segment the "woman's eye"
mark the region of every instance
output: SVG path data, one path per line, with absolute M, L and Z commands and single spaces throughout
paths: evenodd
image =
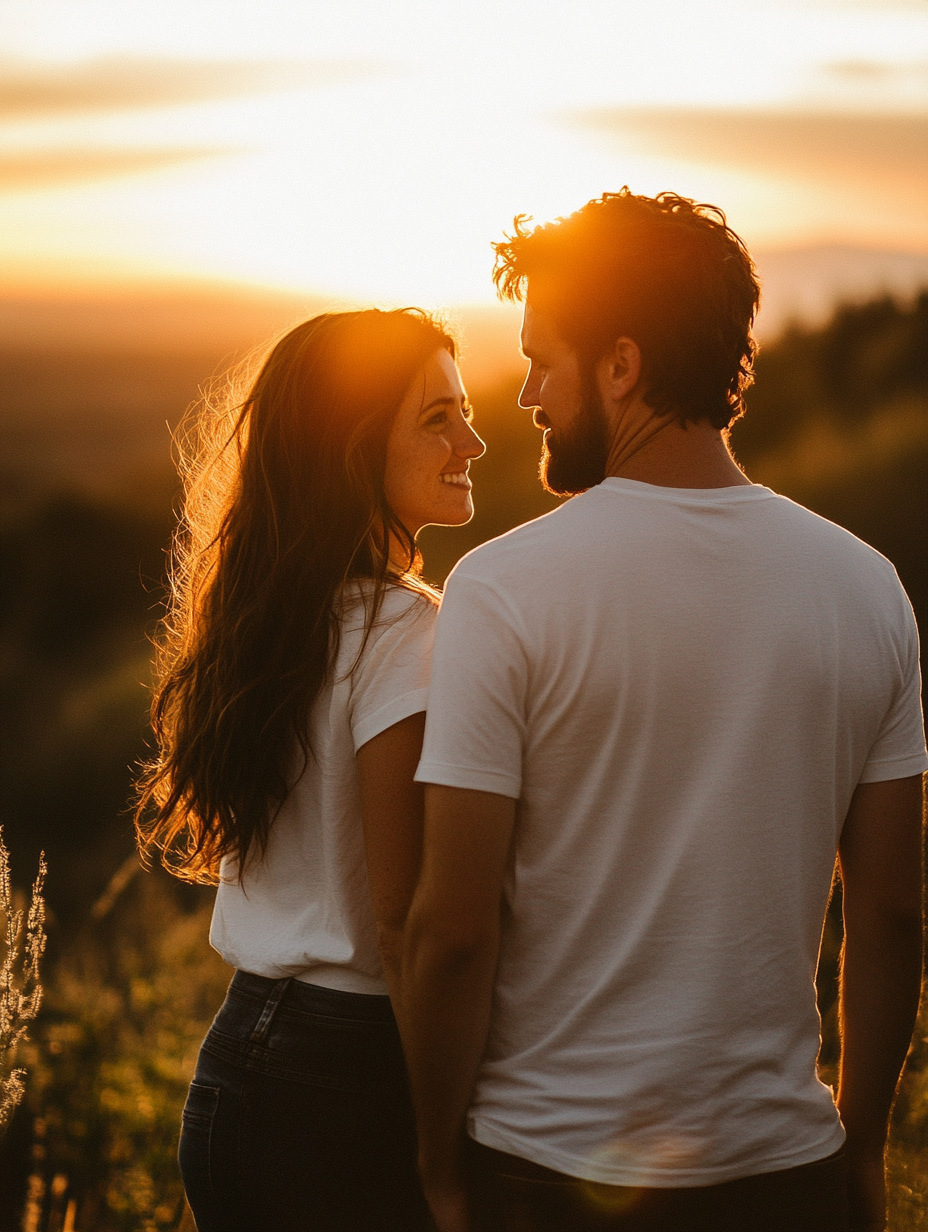
M 447 422 L 447 413 L 443 411 L 437 413 L 429 418 L 426 422 L 426 427 L 443 427 Z

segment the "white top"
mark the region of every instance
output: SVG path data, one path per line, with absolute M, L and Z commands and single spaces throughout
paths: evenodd
M 242 888 L 234 860 L 223 860 L 210 933 L 211 943 L 228 963 L 245 971 L 275 979 L 289 976 L 324 987 L 367 994 L 386 994 L 368 886 L 355 755 L 358 749 L 385 729 L 426 708 L 429 667 L 437 608 L 427 596 L 391 585 L 360 660 L 356 663 L 363 637 L 364 607 L 359 593 L 345 603 L 333 682 L 324 688 L 313 705 L 309 722 L 311 757 L 272 825 L 265 860 L 249 864 Z
M 439 617 L 424 751 L 417 779 L 519 798 L 514 848 L 505 882 L 501 948 L 489 1040 L 470 1116 L 470 1132 L 480 1142 L 566 1173 L 604 1183 L 666 1187 L 704 1185 L 815 1161 L 838 1149 L 844 1136 L 829 1090 L 815 1078 L 819 1033 L 814 974 L 839 833 L 856 784 L 914 775 L 928 767 L 920 716 L 917 638 L 911 609 L 889 561 L 845 531 L 759 485 L 696 491 L 612 479 L 463 558 L 449 580 Z

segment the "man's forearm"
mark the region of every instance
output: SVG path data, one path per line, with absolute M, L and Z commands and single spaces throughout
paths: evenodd
M 842 833 L 838 854 L 844 891 L 845 940 L 840 997 L 842 1051 L 838 1106 L 846 1129 L 851 1229 L 882 1232 L 886 1216 L 883 1159 L 890 1109 L 915 1023 L 920 989 L 922 958 L 922 776 L 908 778 L 858 785 Z
M 920 920 L 898 919 L 895 926 L 874 927 L 863 933 L 853 925 L 847 929 L 841 988 L 842 1055 L 837 1103 L 847 1136 L 849 1226 L 852 1232 L 881 1232 L 885 1228 L 886 1212 L 884 1157 L 890 1110 L 914 1027 L 918 1007 L 922 952 Z
M 872 922 L 868 929 L 851 919 L 848 923 L 843 959 L 840 1000 L 842 1044 L 838 1105 L 848 1137 L 849 1149 L 881 1149 L 885 1139 L 891 1105 L 912 1036 L 918 1009 L 922 964 L 922 921 L 907 916 L 895 920 Z
M 840 839 L 839 860 L 844 890 L 843 903 L 845 937 L 839 1002 L 842 1046 L 838 1102 L 849 1140 L 849 1147 L 871 1148 L 884 1141 L 892 1101 L 916 1021 L 921 981 L 923 949 L 923 816 L 924 800 L 922 775 L 858 786 Z
M 403 974 L 403 1030 L 419 1132 L 420 1164 L 426 1185 L 453 1181 L 456 1177 L 466 1117 L 487 1037 L 499 935 L 493 930 L 464 948 L 444 943 L 439 929 L 414 912 L 408 924 Z
M 404 940 L 404 929 L 378 925 L 378 949 L 383 973 L 396 1019 L 400 1022 L 402 1011 L 402 955 Z
M 515 820 L 516 800 L 493 793 L 429 784 L 425 794 L 425 830 L 422 871 L 407 922 L 403 964 L 401 1022 L 417 1119 L 422 1180 L 438 1232 L 466 1232 L 469 1226 L 461 1156 L 466 1116 L 488 1035 L 493 988 L 500 943 L 500 905 Z

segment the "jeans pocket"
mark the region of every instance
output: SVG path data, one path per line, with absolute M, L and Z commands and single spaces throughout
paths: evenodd
M 220 1087 L 193 1082 L 190 1085 L 182 1116 L 182 1125 L 178 1156 L 178 1160 L 186 1194 L 201 1232 L 213 1226 L 210 1216 L 216 1210 L 218 1197 L 214 1188 L 212 1170 L 213 1129 L 220 1098 Z

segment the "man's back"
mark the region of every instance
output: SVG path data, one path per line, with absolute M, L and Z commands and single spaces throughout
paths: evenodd
M 907 689 L 917 688 L 916 642 L 910 609 L 888 562 L 849 534 L 762 488 L 672 489 L 612 478 L 555 512 L 465 557 L 450 581 L 439 628 L 427 737 L 419 779 L 519 798 L 514 854 L 507 881 L 492 1026 L 470 1122 L 477 1141 L 575 1175 L 619 1185 L 703 1185 L 823 1158 L 843 1136 L 829 1092 L 813 1077 L 819 1035 L 812 979 L 839 831 L 857 782 L 916 774 L 922 767 Z

